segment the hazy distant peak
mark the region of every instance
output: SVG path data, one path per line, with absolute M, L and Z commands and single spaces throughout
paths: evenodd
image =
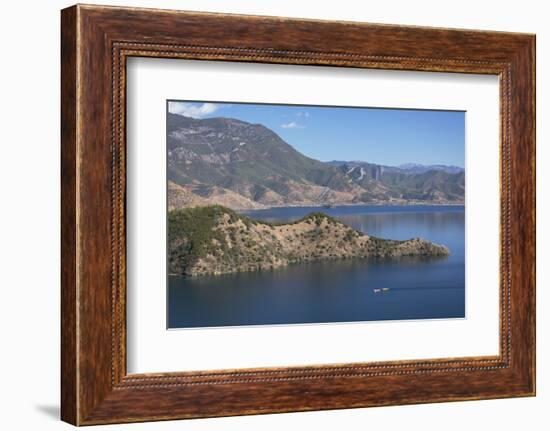
M 463 172 L 464 168 L 453 165 L 435 164 L 427 165 L 416 163 L 405 163 L 397 166 L 397 168 L 407 171 L 418 173 L 426 172 L 431 170 L 442 171 L 453 174 Z

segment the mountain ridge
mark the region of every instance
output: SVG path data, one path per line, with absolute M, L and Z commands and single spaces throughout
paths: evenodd
M 413 165 L 404 168 L 384 166 L 366 162 L 322 162 L 302 154 L 267 127 L 232 118 L 220 117 L 197 119 L 169 113 L 167 121 L 168 153 L 168 179 L 170 184 L 169 199 L 183 204 L 196 201 L 202 204 L 220 203 L 237 210 L 254 209 L 279 206 L 311 206 L 334 205 L 431 203 L 436 204 L 462 204 L 464 200 L 464 171 L 454 171 L 452 167 L 437 164 L 433 170 Z

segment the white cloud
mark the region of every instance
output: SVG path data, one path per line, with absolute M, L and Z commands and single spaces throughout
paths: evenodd
M 288 129 L 293 129 L 304 128 L 306 127 L 302 125 L 295 122 L 291 122 L 282 124 L 281 125 L 280 127 Z
M 207 115 L 211 114 L 218 110 L 221 107 L 219 105 L 212 103 L 200 103 L 178 102 L 170 101 L 169 104 L 168 109 L 170 113 L 182 115 L 194 118 L 202 118 Z
M 309 118 L 310 116 L 309 112 L 307 111 L 300 111 L 296 113 L 297 118 L 298 117 L 302 117 Z

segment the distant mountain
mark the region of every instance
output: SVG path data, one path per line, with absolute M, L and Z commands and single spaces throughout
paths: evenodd
M 438 171 L 442 171 L 451 174 L 455 174 L 459 173 L 464 172 L 464 168 L 456 166 L 450 165 L 441 165 L 437 164 L 433 165 L 427 165 L 412 163 L 407 163 L 396 166 L 398 168 L 406 173 L 412 173 L 419 174 L 434 170 Z
M 169 204 L 172 208 L 191 206 L 195 203 L 206 204 L 219 203 L 234 209 L 252 209 L 275 206 L 342 204 L 426 202 L 435 203 L 461 203 L 464 199 L 464 172 L 450 173 L 443 169 L 429 169 L 422 172 L 409 172 L 413 168 L 388 167 L 362 162 L 334 162 L 324 163 L 301 154 L 271 130 L 260 124 L 253 124 L 230 118 L 196 119 L 174 114 L 168 114 L 167 124 L 168 146 L 168 179 L 170 183 Z
M 422 165 L 410 164 L 394 167 L 354 161 L 350 162 L 332 161 L 327 164 L 339 168 L 341 173 L 366 190 L 363 198 L 382 199 L 376 188 L 376 184 L 382 184 L 387 188 L 385 195 L 391 198 L 402 199 L 409 201 L 421 201 L 439 203 L 446 201 L 450 203 L 463 203 L 464 199 L 465 179 L 465 172 L 462 168 L 440 165 Z
M 407 163 L 394 166 L 381 165 L 359 161 L 335 161 L 326 162 L 332 166 L 339 166 L 343 165 L 354 166 L 362 166 L 367 169 L 375 167 L 376 168 L 382 168 L 386 172 L 409 174 L 421 174 L 430 171 L 442 171 L 451 174 L 455 174 L 464 172 L 464 168 L 458 167 L 459 166 L 435 164 L 431 165 L 426 165 L 415 163 Z
M 205 198 L 211 199 L 228 191 L 238 193 L 250 202 L 267 206 L 302 205 L 313 205 L 328 202 L 352 202 L 355 196 L 360 195 L 362 190 L 339 173 L 338 169 L 316 160 L 307 157 L 300 153 L 265 126 L 228 118 L 195 119 L 168 113 L 168 179 L 173 182 Z

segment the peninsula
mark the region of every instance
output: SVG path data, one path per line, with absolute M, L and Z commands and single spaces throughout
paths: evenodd
M 170 211 L 168 224 L 169 260 L 169 274 L 192 276 L 215 275 L 249 271 L 274 269 L 294 263 L 333 259 L 360 258 L 370 257 L 395 258 L 406 256 L 445 256 L 449 254 L 447 247 L 418 238 L 401 241 L 378 238 L 364 234 L 321 212 L 312 213 L 296 221 L 283 224 L 273 224 L 249 218 L 220 205 L 198 206 Z

